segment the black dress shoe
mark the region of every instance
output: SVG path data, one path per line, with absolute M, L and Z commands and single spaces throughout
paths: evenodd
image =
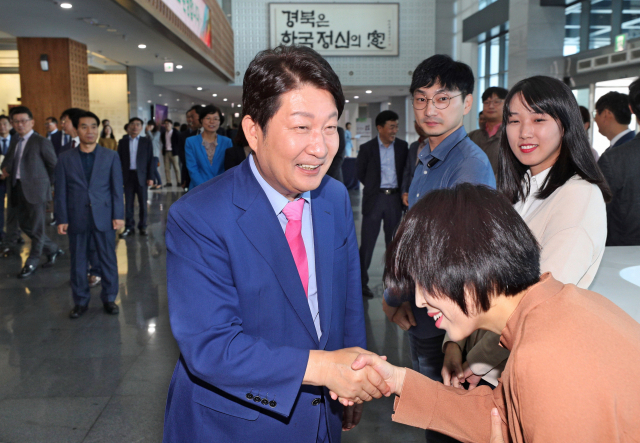
M 374 296 L 374 295 L 370 288 L 366 285 L 365 284 L 362 288 L 363 297 L 368 298 L 373 298 Z
M 136 230 L 127 228 L 127 229 L 120 234 L 120 238 L 126 238 L 135 234 L 135 231 Z
M 172 183 L 167 183 L 163 186 L 168 187 L 172 187 L 173 186 Z
M 62 249 L 58 249 L 57 251 L 53 253 L 48 256 L 48 262 L 42 265 L 44 269 L 45 268 L 52 267 L 56 262 L 59 256 L 64 255 L 64 251 Z
M 113 302 L 106 302 L 102 304 L 106 313 L 112 315 L 116 315 L 119 313 L 119 309 L 117 305 Z
M 139 229 L 139 235 L 144 236 L 148 235 L 147 234 L 147 233 L 146 229 Z
M 20 279 L 22 279 L 26 278 L 30 276 L 35 272 L 37 267 L 33 265 L 25 265 L 20 272 L 17 277 Z
M 75 319 L 80 317 L 81 316 L 88 310 L 88 306 L 75 305 L 73 309 L 70 311 L 69 316 L 71 319 Z

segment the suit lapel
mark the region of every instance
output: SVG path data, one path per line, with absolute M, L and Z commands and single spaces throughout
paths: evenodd
M 90 183 L 87 183 L 85 174 L 81 159 L 80 152 L 80 148 L 72 149 L 71 160 L 72 164 L 75 169 L 77 174 L 81 177 L 81 179 L 88 187 Z
M 103 149 L 100 145 L 96 145 L 95 152 L 95 156 L 93 168 L 88 185 L 90 189 L 92 184 L 95 180 L 95 176 L 100 173 L 101 170 L 98 165 L 100 165 L 102 161 L 102 157 L 104 154 Z
M 246 211 L 237 221 L 240 228 L 259 253 L 269 265 L 276 277 L 282 289 L 299 318 L 317 345 L 319 343 L 313 320 L 302 285 L 297 275 L 297 269 L 282 228 L 267 197 L 252 173 L 249 162 L 244 162 L 234 176 L 233 203 Z
M 315 250 L 316 279 L 318 294 L 318 303 L 322 334 L 320 342 L 320 350 L 325 348 L 330 332 L 332 308 L 333 281 L 334 215 L 332 214 L 333 208 L 332 204 L 322 196 L 322 190 L 326 182 L 326 178 L 318 189 L 311 193 L 314 246 Z

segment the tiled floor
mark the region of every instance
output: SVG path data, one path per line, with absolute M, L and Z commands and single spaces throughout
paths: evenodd
M 120 283 L 119 304 L 121 311 L 119 316 L 108 316 L 102 312 L 98 288 L 94 289 L 89 311 L 81 319 L 71 321 L 67 315 L 72 306 L 69 283 L 69 256 L 65 254 L 52 269 L 39 269 L 33 277 L 25 280 L 15 279 L 30 247 L 28 241 L 20 257 L 0 258 L 0 443 L 145 442 L 161 442 L 163 417 L 168 384 L 179 353 L 170 329 L 167 308 L 164 231 L 168 206 L 181 194 L 163 191 L 150 193 L 149 236 L 118 240 L 117 249 Z M 387 321 L 381 309 L 381 290 L 383 239 L 380 235 L 370 272 L 371 286 L 377 297 L 365 301 L 369 350 L 387 355 L 392 363 L 410 367 L 408 341 L 405 333 Z M 343 436 L 343 442 L 424 442 L 424 432 L 391 422 L 392 398 L 367 403 L 361 424 Z M 360 228 L 360 196 L 356 191 L 352 197 L 358 237 Z M 48 234 L 66 250 L 68 242 L 66 237 L 55 235 L 53 227 L 47 227 Z

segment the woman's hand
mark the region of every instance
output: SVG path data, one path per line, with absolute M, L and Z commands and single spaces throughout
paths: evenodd
M 446 386 L 452 386 L 456 388 L 462 388 L 462 384 L 465 380 L 462 361 L 462 353 L 458 343 L 449 341 L 445 345 L 445 355 L 441 374 L 443 378 L 443 384 Z
M 352 370 L 360 370 L 368 366 L 374 369 L 382 378 L 389 388 L 388 392 L 384 393 L 385 397 L 392 394 L 401 395 L 402 388 L 407 369 L 394 366 L 386 361 L 386 357 L 381 357 L 374 354 L 360 354 L 351 365 Z

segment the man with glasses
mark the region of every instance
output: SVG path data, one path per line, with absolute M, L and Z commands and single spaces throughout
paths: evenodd
M 17 135 L 12 137 L 11 144 L 1 166 L 2 174 L 1 178 L 6 180 L 7 190 L 9 197 L 9 205 L 17 211 L 17 217 L 20 228 L 29 236 L 32 242 L 29 256 L 17 278 L 25 278 L 31 276 L 36 270 L 43 250 L 47 255 L 49 260 L 43 267 L 52 266 L 63 252 L 45 233 L 45 222 L 46 204 L 51 198 L 51 184 L 56 163 L 56 157 L 54 149 L 50 141 L 34 132 L 33 128 L 34 124 L 32 113 L 27 107 L 21 106 L 12 109 L 10 115 Z M 3 247 L 2 253 L 10 252 L 10 246 Z
M 507 89 L 499 87 L 490 87 L 483 92 L 482 97 L 483 108 L 482 115 L 485 123 L 480 125 L 480 129 L 473 131 L 469 133 L 469 138 L 481 148 L 486 154 L 489 159 L 495 175 L 497 178 L 499 163 L 499 156 L 501 133 L 501 128 L 503 117 L 503 112 L 504 100 L 508 93 Z
M 474 76 L 469 66 L 444 55 L 435 55 L 421 62 L 414 72 L 410 89 L 414 111 L 415 120 L 427 136 L 427 143 L 418 156 L 418 161 L 409 191 L 409 207 L 413 206 L 418 200 L 432 190 L 451 187 L 464 182 L 487 185 L 495 189 L 495 178 L 487 155 L 469 138 L 463 126 L 463 117 L 471 111 L 473 100 Z M 416 308 L 415 301 L 401 302 L 403 294 L 392 294 L 385 290 L 383 308 L 388 318 L 409 333 L 413 369 L 434 380 L 443 382 L 441 373 L 444 361 L 443 345 L 444 331 L 436 328 L 433 319 L 428 316 L 426 310 Z M 451 442 L 450 438 L 433 431 L 427 431 L 427 442 Z M 446 345 L 459 346 L 454 342 Z

